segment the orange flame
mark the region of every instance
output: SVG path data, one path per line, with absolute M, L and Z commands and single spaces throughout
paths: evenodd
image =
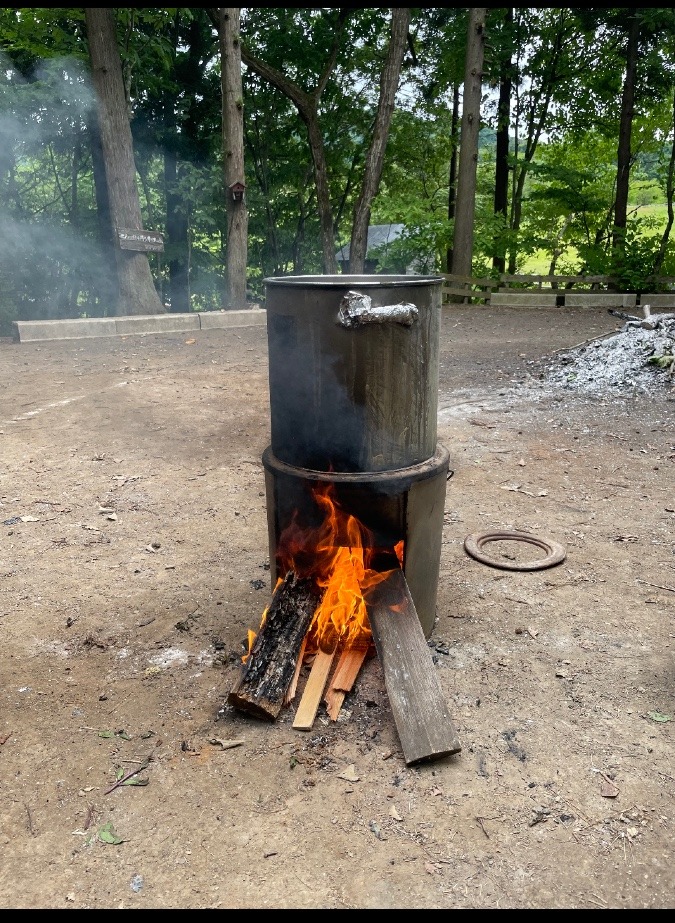
M 318 507 L 325 514 L 321 523 L 317 528 L 301 529 L 294 519 L 280 537 L 278 554 L 280 567 L 283 572 L 293 569 L 301 576 L 312 576 L 323 591 L 322 601 L 315 612 L 308 632 L 306 653 L 322 648 L 332 650 L 338 642 L 346 646 L 371 644 L 372 639 L 364 596 L 368 590 L 386 578 L 391 571 L 380 572 L 371 567 L 374 555 L 379 549 L 374 547 L 372 533 L 354 516 L 343 511 L 334 500 L 332 484 L 315 487 L 314 497 Z M 393 549 L 402 568 L 403 564 L 404 543 L 402 539 Z
M 247 652 L 241 657 L 242 663 L 246 663 L 250 655 L 258 633 L 262 630 L 266 620 L 269 609 L 269 604 L 264 610 L 262 614 L 260 626 L 257 633 L 250 629 L 247 632 Z M 277 578 L 275 589 L 276 590 L 282 581 L 282 578 Z
M 247 635 L 247 652 L 241 657 L 242 663 L 246 663 L 249 657 L 257 636 L 257 633 L 248 628 Z M 262 616 L 260 628 L 264 625 L 269 607 L 267 607 L 264 611 Z

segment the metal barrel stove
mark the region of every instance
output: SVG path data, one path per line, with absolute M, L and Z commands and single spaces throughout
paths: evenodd
M 403 570 L 426 638 L 430 636 L 435 620 L 445 497 L 449 465 L 449 452 L 437 442 L 437 420 L 442 277 L 399 275 L 306 275 L 265 279 L 271 424 L 271 443 L 262 455 L 265 471 L 271 578 L 274 586 L 278 573 L 277 551 L 281 534 L 295 515 L 309 525 L 316 525 L 321 514 L 314 500 L 314 488 L 329 481 L 340 506 L 371 530 L 378 547 L 390 548 L 404 541 Z

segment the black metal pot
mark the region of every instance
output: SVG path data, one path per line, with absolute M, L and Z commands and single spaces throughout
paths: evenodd
M 316 470 L 343 472 L 392 470 L 418 464 L 434 456 L 437 436 L 438 372 L 442 277 L 405 275 L 320 275 L 266 278 L 266 298 L 271 418 L 271 451 L 280 462 Z

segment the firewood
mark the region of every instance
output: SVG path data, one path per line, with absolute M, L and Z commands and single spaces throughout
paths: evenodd
M 321 592 L 312 578 L 299 578 L 294 571 L 289 571 L 275 590 L 262 625 L 240 674 L 228 696 L 227 703 L 240 710 L 262 718 L 273 720 L 278 716 L 293 677 L 302 644 L 314 613 L 321 600 Z
M 310 730 L 313 725 L 324 691 L 336 651 L 337 644 L 330 651 L 319 650 L 314 661 L 293 722 L 293 728 L 301 730 Z
M 458 753 L 461 749 L 436 672 L 434 663 L 403 572 L 397 568 L 383 581 L 372 589 L 366 596 L 368 615 L 379 659 L 383 669 L 385 685 L 407 766 Z
M 307 639 L 306 634 L 302 642 L 298 656 L 293 676 L 288 690 L 284 698 L 284 705 L 290 704 L 294 698 L 296 693 L 299 677 L 303 662 Z
M 344 649 L 340 657 L 335 671 L 328 686 L 324 700 L 326 704 L 328 715 L 333 721 L 337 720 L 346 695 L 352 688 L 368 652 L 368 645 L 362 646 L 351 646 Z

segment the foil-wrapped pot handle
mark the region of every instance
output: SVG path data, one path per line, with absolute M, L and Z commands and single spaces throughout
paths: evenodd
M 393 323 L 403 326 L 410 327 L 417 321 L 419 314 L 418 308 L 414 304 L 405 302 L 393 305 L 373 307 L 371 298 L 367 295 L 354 291 L 348 291 L 342 299 L 336 321 L 340 325 L 349 329 L 357 328 L 370 324 L 388 324 Z

